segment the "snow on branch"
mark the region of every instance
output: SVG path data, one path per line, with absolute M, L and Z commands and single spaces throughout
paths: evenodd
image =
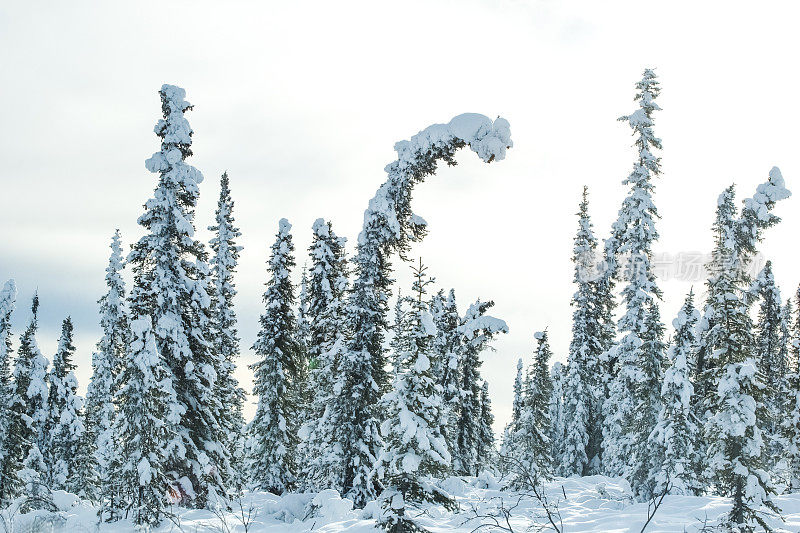
M 364 227 L 358 239 L 359 244 L 364 244 L 377 236 L 381 245 L 401 245 L 408 240 L 415 240 L 424 235 L 426 224 L 422 218 L 413 214 L 410 208 L 411 190 L 414 184 L 435 173 L 438 161 L 443 160 L 449 165 L 455 165 L 453 157 L 458 149 L 468 146 L 486 163 L 505 158 L 507 149 L 513 146 L 508 121 L 500 117 L 493 121 L 484 115 L 468 113 L 454 117 L 449 123 L 431 125 L 407 140 L 396 143 L 397 160 L 386 166 L 387 180 L 378 190 L 375 196 L 370 202 L 364 216 Z

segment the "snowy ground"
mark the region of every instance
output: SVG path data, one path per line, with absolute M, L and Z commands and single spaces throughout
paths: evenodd
M 340 499 L 333 490 L 318 494 L 292 494 L 280 497 L 265 493 L 247 493 L 241 501 L 244 514 L 253 509 L 246 529 L 239 508 L 232 513 L 213 513 L 209 511 L 175 509 L 175 518 L 158 528 L 159 532 L 227 532 L 272 533 L 313 531 L 323 533 L 376 531 L 372 504 L 364 510 L 354 511 L 350 501 Z M 547 523 L 546 515 L 536 499 L 501 490 L 492 478 L 449 478 L 440 485 L 457 498 L 461 510 L 451 513 L 433 505 L 413 511 L 420 525 L 435 533 L 473 531 L 484 523 L 488 526 L 479 531 L 503 531 L 489 525 L 495 523 L 488 515 L 496 515 L 502 526 L 514 532 L 531 531 Z M 622 533 L 639 532 L 647 517 L 648 505 L 631 501 L 627 484 L 621 480 L 595 476 L 580 478 L 558 479 L 548 485 L 547 495 L 552 504 L 557 504 L 565 533 L 592 532 Z M 97 525 L 96 509 L 64 492 L 56 494 L 56 503 L 62 511 L 55 514 L 38 512 L 11 517 L 5 512 L 5 526 L 0 520 L 0 531 L 27 532 L 32 531 L 81 532 L 110 531 L 131 532 L 137 529 L 128 521 Z M 668 496 L 648 527 L 647 532 L 698 532 L 706 518 L 711 525 L 728 511 L 728 503 L 724 498 Z M 785 523 L 776 518 L 769 521 L 779 531 L 800 532 L 800 493 L 776 498 L 783 511 Z M 501 507 L 510 510 L 509 522 L 499 513 Z

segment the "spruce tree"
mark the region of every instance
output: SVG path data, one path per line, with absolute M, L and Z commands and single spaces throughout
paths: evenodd
M 394 253 L 405 254 L 411 242 L 423 238 L 427 226 L 423 219 L 411 211 L 411 199 L 414 186 L 435 172 L 440 160 L 452 166 L 456 150 L 468 146 L 486 162 L 503 159 L 511 142 L 508 122 L 500 118 L 493 122 L 482 115 L 468 114 L 456 117 L 448 124 L 433 125 L 411 138 L 394 146 L 399 158 L 386 167 L 387 179 L 370 202 L 365 214 L 363 228 L 359 236 L 353 266 L 355 276 L 347 307 L 350 337 L 339 367 L 341 390 L 331 406 L 332 421 L 342 452 L 343 490 L 360 507 L 376 495 L 377 489 L 371 470 L 381 448 L 378 401 L 382 392 L 388 388 L 389 376 L 384 345 L 391 285 L 391 260 Z
M 798 334 L 800 330 L 795 322 L 790 352 L 791 354 L 787 379 L 786 410 L 786 415 L 782 422 L 782 435 L 786 446 L 784 450 L 784 458 L 786 462 L 787 476 L 787 492 L 798 492 L 800 488 L 800 358 L 798 352 Z M 799 290 L 796 298 L 800 307 L 800 291 Z M 784 315 L 788 318 L 793 316 L 790 311 Z
M 308 381 L 310 390 L 314 392 L 307 421 L 301 431 L 303 465 L 301 480 L 306 488 L 317 491 L 326 488 L 342 489 L 341 462 L 341 449 L 336 439 L 336 428 L 332 427 L 330 406 L 336 394 L 338 369 L 347 338 L 347 327 L 344 309 L 348 285 L 346 253 L 345 249 L 346 239 L 335 234 L 331 224 L 320 217 L 312 225 L 313 237 L 309 251 L 311 267 L 308 283 L 308 298 L 307 311 L 309 326 L 309 336 L 307 356 L 309 371 Z
M 781 341 L 782 310 L 782 300 L 779 288 L 776 286 L 771 261 L 767 261 L 750 288 L 750 293 L 758 299 L 758 317 L 755 329 L 755 354 L 761 379 L 765 386 L 764 397 L 766 416 L 762 426 L 767 440 L 768 469 L 772 471 L 779 459 L 784 445 L 780 437 L 780 424 L 783 419 L 783 404 L 786 391 L 785 382 L 788 371 L 786 353 Z
M 77 461 L 82 458 L 85 428 L 81 414 L 83 399 L 77 395 L 77 380 L 74 373 L 76 367 L 72 360 L 76 349 L 73 343 L 73 326 L 70 316 L 62 322 L 62 330 L 52 367 L 47 377 L 49 388 L 47 409 L 48 416 L 45 428 L 47 445 L 43 453 L 48 469 L 47 483 L 52 490 L 65 490 L 75 493 L 81 492 L 82 481 L 77 474 L 79 466 Z
M 767 182 L 758 186 L 756 195 L 746 199 L 740 215 L 735 206 L 733 185 L 724 191 L 718 201 L 717 215 L 713 228 L 716 240 L 707 284 L 706 323 L 699 341 L 705 350 L 707 379 L 718 392 L 706 399 L 709 416 L 704 429 L 708 450 L 709 471 L 720 493 L 733 498 L 733 505 L 727 521 L 730 528 L 740 531 L 754 531 L 757 524 L 767 529 L 760 511 L 762 506 L 777 510 L 770 496 L 774 492 L 766 468 L 763 428 L 766 414 L 763 400 L 763 385 L 758 374 L 755 337 L 746 293 L 750 282 L 746 273 L 764 229 L 777 224 L 780 218 L 770 212 L 776 202 L 789 196 L 779 170 L 773 166 Z
M 593 233 L 588 211 L 588 188 L 584 187 L 582 200 L 578 211 L 579 225 L 574 241 L 573 261 L 575 270 L 573 280 L 577 288 L 573 296 L 572 338 L 568 361 L 568 374 L 565 386 L 565 425 L 569 429 L 564 446 L 565 457 L 560 463 L 560 470 L 563 475 L 587 475 L 599 469 L 602 450 L 602 403 L 604 396 L 602 377 L 605 373 L 601 357 L 605 349 L 602 337 L 602 310 L 596 298 L 599 278 L 596 263 L 597 241 Z
M 294 247 L 290 233 L 291 225 L 286 219 L 281 219 L 268 264 L 269 279 L 263 298 L 265 310 L 260 319 L 260 330 L 253 348 L 259 360 L 249 367 L 254 371 L 254 395 L 258 397 L 257 411 L 250 426 L 251 438 L 249 468 L 252 481 L 262 490 L 280 494 L 291 489 L 295 485 L 297 433 L 295 416 L 297 411 L 295 389 L 301 371 L 302 357 L 296 335 L 296 321 L 293 307 L 295 303 L 294 288 L 290 278 L 291 267 L 295 266 Z
M 481 404 L 480 416 L 478 454 L 478 462 L 482 465 L 482 469 L 487 469 L 495 467 L 497 462 L 497 450 L 495 446 L 495 436 L 493 426 L 495 420 L 491 405 L 491 401 L 489 396 L 488 381 L 484 380 L 481 387 L 480 406 Z
M 4 507 L 6 502 L 13 497 L 16 471 L 14 458 L 10 455 L 10 447 L 12 443 L 11 429 L 13 413 L 10 408 L 14 392 L 14 384 L 12 380 L 10 365 L 10 357 L 13 352 L 11 345 L 11 318 L 16 300 L 17 292 L 14 280 L 10 279 L 4 283 L 3 287 L 0 291 L 0 507 Z
M 517 445 L 515 439 L 519 426 L 524 401 L 523 394 L 523 361 L 520 357 L 517 364 L 517 371 L 513 386 L 512 414 L 511 419 L 504 429 L 500 451 L 501 459 L 516 457 Z M 506 467 L 508 465 L 504 464 L 502 466 Z
M 548 412 L 551 422 L 548 430 L 548 434 L 551 444 L 550 452 L 552 459 L 554 465 L 560 465 L 564 454 L 564 443 L 566 439 L 565 408 L 566 399 L 564 395 L 567 369 L 561 362 L 557 361 L 552 366 L 550 370 L 550 381 L 552 384 L 552 391 L 548 406 Z
M 414 531 L 416 526 L 405 513 L 406 502 L 442 501 L 446 498 L 434 488 L 431 477 L 440 477 L 449 469 L 451 458 L 443 434 L 442 400 L 432 371 L 433 345 L 436 334 L 436 328 L 425 297 L 428 286 L 434 281 L 427 276 L 426 269 L 420 260 L 419 266 L 414 268 L 413 298 L 408 312 L 409 342 L 407 349 L 399 358 L 400 367 L 397 372 L 392 390 L 382 397 L 381 404 L 388 415 L 381 428 L 385 444 L 377 462 L 378 479 L 382 479 L 387 488 L 381 497 L 384 507 L 380 523 L 388 531 Z
M 177 395 L 167 362 L 159 351 L 151 318 L 134 316 L 130 322 L 130 337 L 124 363 L 118 380 L 119 388 L 115 401 L 117 412 L 111 431 L 118 440 L 115 444 L 116 452 L 109 466 L 110 476 L 119 486 L 119 499 L 111 502 L 139 525 L 157 526 L 168 514 L 167 506 L 184 500 L 183 492 L 191 489 L 188 485 L 178 486 L 170 469 L 170 458 L 185 451 L 180 424 L 185 414 L 183 406 L 177 401 Z M 112 516 L 119 517 L 115 511 Z
M 616 254 L 627 258 L 620 272 L 626 284 L 622 291 L 625 311 L 617 327 L 623 335 L 616 353 L 618 371 L 611 389 L 609 408 L 621 429 L 605 443 L 605 449 L 612 456 L 610 461 L 624 464 L 623 472 L 629 480 L 635 493 L 642 498 L 650 497 L 653 487 L 648 484 L 649 473 L 659 460 L 648 445 L 648 438 L 655 425 L 660 406 L 659 390 L 665 347 L 661 337 L 663 331 L 658 312 L 658 301 L 662 298 L 651 265 L 653 243 L 659 238 L 654 223 L 659 216 L 652 199 L 654 189 L 653 178 L 660 176 L 660 158 L 654 155 L 654 149 L 661 149 L 661 141 L 653 133 L 653 112 L 660 110 L 654 99 L 661 93 L 654 71 L 645 69 L 642 80 L 637 83 L 638 108 L 633 114 L 619 118 L 629 123 L 634 133 L 638 156 L 631 173 L 622 183 L 631 187 L 623 203 L 613 229 Z
M 550 403 L 553 393 L 553 386 L 549 372 L 549 361 L 552 355 L 546 331 L 534 333 L 537 345 L 525 382 L 525 389 L 517 432 L 514 441 L 517 448 L 517 459 L 535 478 L 550 479 L 554 473 L 554 467 L 548 430 L 551 426 Z
M 13 372 L 14 390 L 10 405 L 10 423 L 7 453 L 12 464 L 3 469 L 11 474 L 8 480 L 9 493 L 16 495 L 24 494 L 30 503 L 26 508 L 50 507 L 48 487 L 44 484 L 48 473 L 41 450 L 46 448 L 47 442 L 45 428 L 48 417 L 47 359 L 42 355 L 35 338 L 38 328 L 38 317 L 39 299 L 37 293 L 32 300 L 30 323 L 21 337 Z
M 87 462 L 86 471 L 90 472 L 96 467 L 94 479 L 89 482 L 86 488 L 90 495 L 97 489 L 97 493 L 101 496 L 103 507 L 108 506 L 112 513 L 118 506 L 116 499 L 118 485 L 111 476 L 111 465 L 118 452 L 117 446 L 118 436 L 114 434 L 113 427 L 115 412 L 114 400 L 119 388 L 119 376 L 125 360 L 128 337 L 128 316 L 125 300 L 125 284 L 122 278 L 123 261 L 119 230 L 115 230 L 110 247 L 112 251 L 110 255 L 105 277 L 107 292 L 98 301 L 100 308 L 100 324 L 103 334 L 92 357 L 92 376 L 87 390 L 86 403 L 86 444 L 93 456 Z
M 167 466 L 174 478 L 174 489 L 183 505 L 203 507 L 212 494 L 225 495 L 231 477 L 230 456 L 221 422 L 225 417 L 216 386 L 216 380 L 225 365 L 222 357 L 214 348 L 209 333 L 211 326 L 211 307 L 207 253 L 202 242 L 194 238 L 194 213 L 203 176 L 198 170 L 184 162 L 192 153 L 192 130 L 183 113 L 193 108 L 185 99 L 185 90 L 165 83 L 159 92 L 163 117 L 156 125 L 154 131 L 161 140 L 161 148 L 144 163 L 148 170 L 159 175 L 153 197 L 147 201 L 137 222 L 148 231 L 133 247 L 127 261 L 132 266 L 134 281 L 129 299 L 131 312 L 135 316 L 151 318 L 158 352 L 166 364 L 168 379 L 173 382 L 177 404 L 166 408 L 167 412 L 183 412 L 176 429 L 181 441 L 180 446 L 168 448 Z
M 702 492 L 702 481 L 699 466 L 702 462 L 702 452 L 698 447 L 698 428 L 693 418 L 691 409 L 693 390 L 688 362 L 695 351 L 697 343 L 695 327 L 700 315 L 694 305 L 694 295 L 691 290 L 673 323 L 675 334 L 667 356 L 671 366 L 666 370 L 661 391 L 662 406 L 656 427 L 651 435 L 651 444 L 663 457 L 663 461 L 651 474 L 655 493 L 660 494 L 668 489 L 671 494 L 698 495 Z
M 237 244 L 237 239 L 242 236 L 235 224 L 233 213 L 234 203 L 232 199 L 228 174 L 224 171 L 220 180 L 220 192 L 215 215 L 215 224 L 207 228 L 214 233 L 209 245 L 213 253 L 210 260 L 211 286 L 211 300 L 209 338 L 216 352 L 219 366 L 217 378 L 215 382 L 215 393 L 222 408 L 219 422 L 223 444 L 227 447 L 238 477 L 241 473 L 243 454 L 243 437 L 244 419 L 242 410 L 245 399 L 245 393 L 235 376 L 236 362 L 240 352 L 237 316 L 234 309 L 233 300 L 236 295 L 234 276 L 242 247 Z
M 444 404 L 443 412 L 446 422 L 445 438 L 449 449 L 453 449 L 455 444 L 456 426 L 459 414 L 461 355 L 462 350 L 461 337 L 458 332 L 460 317 L 457 308 L 454 289 L 450 289 L 446 297 L 441 290 L 432 302 L 432 311 L 437 329 L 437 335 L 433 345 L 437 356 L 435 370 L 437 382 L 442 389 L 442 396 Z
M 496 334 L 509 332 L 505 321 L 484 314 L 495 304 L 491 301 L 483 302 L 479 300 L 470 306 L 458 327 L 463 349 L 460 382 L 459 415 L 453 450 L 453 469 L 456 475 L 476 476 L 486 464 L 486 458 L 481 456 L 482 451 L 481 438 L 481 408 L 480 368 L 481 364 L 480 355 L 488 346 L 488 344 Z

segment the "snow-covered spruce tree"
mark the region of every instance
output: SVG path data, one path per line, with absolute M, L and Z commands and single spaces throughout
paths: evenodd
M 481 442 L 481 398 L 480 354 L 489 347 L 489 343 L 496 334 L 509 332 L 505 321 L 484 314 L 495 304 L 491 301 L 483 302 L 479 300 L 470 306 L 458 327 L 458 332 L 461 336 L 462 352 L 459 403 L 459 415 L 452 453 L 453 459 L 453 470 L 456 475 L 476 476 L 486 467 L 491 458 L 482 454 L 486 444 Z
M 47 359 L 42 355 L 35 338 L 38 327 L 38 316 L 39 300 L 37 293 L 32 300 L 30 323 L 21 337 L 13 372 L 14 390 L 10 406 L 10 424 L 7 443 L 7 458 L 13 463 L 3 471 L 12 473 L 8 483 L 10 493 L 16 495 L 24 494 L 30 502 L 25 508 L 48 507 L 50 497 L 49 489 L 44 485 L 48 472 L 41 450 L 45 448 L 47 443 L 45 428 L 48 416 Z
M 420 260 L 419 266 L 413 268 L 414 280 L 407 320 L 410 331 L 408 348 L 399 359 L 400 365 L 391 391 L 384 395 L 380 402 L 388 417 L 380 426 L 385 443 L 376 465 L 377 476 L 386 487 L 380 498 L 383 502 L 382 514 L 379 522 L 387 531 L 396 532 L 420 530 L 405 513 L 406 502 L 422 502 L 431 501 L 448 504 L 448 498 L 434 487 L 431 477 L 443 475 L 449 469 L 451 458 L 443 434 L 442 400 L 431 365 L 436 328 L 425 297 L 426 287 L 433 282 Z
M 777 509 L 770 496 L 773 492 L 766 468 L 764 437 L 762 429 L 766 415 L 763 400 L 763 385 L 758 375 L 753 327 L 746 295 L 750 281 L 746 273 L 764 229 L 775 225 L 781 219 L 770 212 L 777 201 L 787 198 L 790 194 L 778 169 L 773 166 L 767 182 L 758 186 L 756 195 L 745 200 L 740 216 L 735 207 L 733 185 L 723 192 L 718 201 L 717 216 L 714 224 L 715 246 L 709 270 L 708 293 L 705 315 L 711 327 L 704 329 L 700 340 L 710 358 L 705 369 L 717 393 L 707 398 L 710 415 L 704 429 L 707 444 L 709 473 L 719 492 L 733 498 L 733 506 L 728 518 L 728 526 L 735 531 L 754 531 L 756 524 L 766 528 L 761 512 L 762 507 Z
M 579 226 L 574 241 L 573 261 L 575 271 L 573 280 L 577 287 L 571 302 L 573 308 L 572 333 L 568 363 L 568 375 L 565 385 L 565 425 L 569 429 L 564 445 L 565 456 L 560 463 L 560 472 L 564 475 L 587 475 L 598 470 L 602 451 L 602 403 L 604 396 L 602 377 L 605 373 L 601 357 L 605 349 L 602 337 L 601 309 L 596 298 L 599 277 L 596 262 L 597 241 L 594 236 L 588 210 L 588 188 L 584 187 L 578 214 Z
M 176 427 L 182 445 L 169 448 L 171 454 L 167 459 L 168 470 L 175 479 L 174 490 L 181 495 L 180 504 L 198 507 L 205 506 L 210 493 L 226 494 L 231 477 L 230 454 L 220 421 L 226 418 L 216 390 L 217 377 L 225 366 L 225 360 L 214 348 L 208 334 L 211 321 L 207 256 L 203 243 L 194 238 L 194 211 L 199 195 L 198 185 L 204 177 L 184 160 L 191 155 L 192 130 L 183 114 L 192 107 L 185 99 L 185 90 L 165 83 L 160 90 L 163 117 L 153 129 L 161 139 L 161 149 L 145 162 L 146 169 L 160 176 L 153 197 L 145 203 L 145 212 L 137 221 L 148 231 L 134 246 L 126 261 L 133 269 L 134 281 L 129 299 L 132 316 L 151 317 L 158 352 L 167 366 L 167 377 L 172 380 L 178 404 L 167 410 L 183 413 Z
M 335 234 L 330 223 L 320 218 L 312 225 L 313 237 L 309 251 L 311 266 L 308 288 L 307 312 L 309 324 L 309 336 L 307 356 L 309 371 L 309 389 L 314 391 L 307 420 L 300 433 L 302 439 L 300 455 L 303 459 L 303 467 L 299 477 L 305 488 L 316 490 L 327 488 L 342 489 L 340 446 L 335 437 L 337 432 L 330 426 L 331 418 L 330 404 L 336 393 L 334 389 L 335 375 L 346 344 L 347 328 L 344 310 L 348 281 L 347 276 L 346 239 Z
M 377 402 L 382 392 L 388 388 L 389 377 L 384 346 L 391 282 L 391 257 L 395 252 L 406 253 L 410 242 L 423 238 L 426 226 L 423 219 L 413 214 L 411 207 L 412 192 L 415 185 L 434 173 L 440 160 L 452 166 L 456 150 L 468 146 L 486 162 L 503 159 L 511 143 L 508 121 L 498 118 L 493 122 L 483 115 L 465 114 L 456 117 L 448 123 L 430 126 L 410 139 L 396 144 L 397 160 L 386 167 L 387 179 L 370 202 L 365 214 L 363 228 L 359 236 L 353 266 L 355 276 L 347 308 L 349 327 L 352 334 L 347 343 L 347 352 L 340 362 L 336 385 L 340 391 L 331 406 L 331 423 L 342 451 L 343 490 L 359 507 L 375 496 L 377 487 L 372 477 L 371 469 L 381 448 Z
M 257 411 L 250 425 L 249 465 L 250 479 L 259 489 L 279 494 L 291 489 L 295 485 L 297 433 L 295 416 L 297 411 L 295 389 L 303 360 L 296 334 L 296 318 L 294 314 L 295 295 L 289 272 L 295 264 L 293 253 L 294 246 L 290 232 L 291 224 L 284 218 L 279 221 L 279 227 L 268 264 L 269 279 L 263 298 L 266 310 L 260 317 L 260 329 L 253 349 L 258 357 L 258 361 L 250 366 L 254 373 L 254 395 L 258 397 Z
M 235 284 L 233 279 L 242 247 L 236 243 L 241 234 L 235 223 L 233 213 L 234 203 L 232 199 L 228 174 L 224 171 L 220 180 L 220 192 L 215 215 L 215 224 L 208 228 L 213 234 L 210 244 L 212 254 L 209 262 L 211 275 L 211 308 L 209 338 L 220 360 L 217 378 L 215 382 L 215 393 L 222 407 L 221 413 L 222 417 L 219 421 L 223 442 L 228 450 L 238 478 L 242 467 L 244 418 L 242 412 L 245 394 L 234 374 L 236 367 L 236 360 L 240 353 L 237 315 L 234 309 L 233 300 L 236 294 Z
M 493 426 L 495 419 L 491 406 L 491 401 L 489 396 L 488 381 L 484 380 L 481 387 L 480 406 L 481 404 L 478 449 L 478 456 L 484 465 L 491 467 L 497 464 L 497 450 L 495 444 L 495 436 Z
M 72 360 L 76 349 L 73 343 L 73 326 L 70 316 L 62 322 L 62 329 L 52 367 L 47 377 L 49 388 L 47 409 L 48 415 L 45 426 L 47 446 L 43 452 L 48 469 L 47 483 L 51 489 L 77 493 L 81 491 L 83 481 L 77 474 L 79 466 L 77 461 L 83 459 L 84 432 L 85 428 L 82 417 L 83 399 L 77 395 L 78 384 L 74 372 L 76 367 Z
M 788 371 L 788 362 L 785 350 L 781 345 L 782 301 L 780 291 L 775 282 L 771 261 L 767 261 L 750 288 L 751 294 L 758 299 L 758 318 L 755 330 L 755 355 L 762 381 L 765 385 L 764 400 L 766 411 L 766 418 L 763 422 L 762 428 L 768 441 L 767 448 L 768 470 L 772 471 L 779 459 L 784 445 L 781 441 L 779 428 L 784 414 L 784 399 L 787 391 L 785 382 Z
M 518 447 L 515 441 L 516 435 L 519 428 L 519 423 L 521 416 L 524 398 L 523 397 L 523 361 L 520 357 L 517 364 L 517 371 L 513 386 L 512 414 L 511 419 L 504 429 L 502 439 L 500 450 L 500 454 L 501 458 L 512 458 L 517 451 Z M 504 460 L 501 466 L 507 468 L 507 461 Z
M 638 154 L 631 173 L 622 183 L 631 187 L 623 203 L 613 229 L 616 255 L 627 257 L 619 272 L 626 284 L 622 291 L 625 311 L 618 324 L 618 329 L 623 335 L 617 350 L 617 374 L 611 390 L 609 410 L 620 423 L 621 431 L 609 433 L 604 447 L 613 462 L 626 464 L 622 472 L 629 480 L 636 495 L 643 498 L 650 498 L 653 488 L 648 482 L 650 471 L 660 461 L 648 444 L 648 438 L 655 425 L 660 406 L 659 393 L 665 346 L 660 334 L 663 330 L 658 314 L 658 300 L 662 299 L 651 265 L 653 243 L 659 238 L 654 224 L 659 215 L 652 199 L 654 189 L 653 178 L 660 175 L 660 158 L 654 155 L 653 150 L 661 148 L 661 141 L 653 133 L 653 113 L 660 109 L 655 101 L 660 89 L 654 71 L 645 69 L 642 80 L 637 83 L 636 99 L 640 106 L 635 112 L 619 119 L 628 122 L 633 131 Z
M 551 451 L 551 444 L 548 431 L 551 426 L 550 411 L 550 403 L 553 392 L 553 386 L 549 372 L 549 361 L 552 355 L 546 331 L 534 333 L 537 345 L 525 382 L 523 400 L 518 427 L 514 441 L 517 450 L 514 464 L 520 463 L 522 467 L 537 479 L 550 479 L 555 471 Z
M 783 420 L 781 428 L 784 441 L 786 445 L 784 449 L 784 457 L 787 473 L 787 492 L 797 492 L 800 488 L 800 359 L 797 352 L 797 337 L 792 339 L 792 347 L 787 380 L 786 409 L 786 415 Z M 792 317 L 791 312 L 786 312 L 785 317 Z M 800 303 L 800 297 L 797 302 Z M 795 335 L 799 332 L 795 331 Z
M 694 294 L 691 290 L 673 323 L 675 333 L 672 344 L 668 352 L 670 367 L 666 370 L 661 391 L 662 406 L 656 426 L 650 437 L 651 445 L 663 455 L 663 462 L 652 473 L 655 494 L 660 494 L 668 489 L 670 494 L 699 495 L 704 487 L 698 473 L 698 467 L 703 460 L 702 451 L 697 446 L 698 429 L 693 419 L 691 410 L 693 391 L 688 363 L 696 349 L 695 327 L 700 315 L 694 305 Z
M 10 357 L 12 353 L 11 340 L 11 316 L 13 312 L 16 300 L 17 292 L 14 280 L 10 279 L 4 283 L 3 287 L 0 291 L 0 507 L 4 507 L 7 501 L 13 497 L 13 482 L 15 478 L 15 461 L 10 455 L 9 448 L 11 436 L 10 431 L 12 416 L 10 407 L 14 392 L 10 366 Z
M 561 362 L 557 361 L 552 366 L 550 370 L 550 380 L 552 384 L 552 391 L 548 406 L 548 412 L 551 422 L 548 433 L 551 444 L 550 452 L 552 459 L 554 465 L 560 465 L 564 451 L 563 443 L 565 442 L 566 434 L 565 418 L 564 414 L 565 406 L 564 390 L 565 386 L 567 369 Z
M 449 290 L 446 299 L 441 291 L 432 302 L 432 310 L 437 330 L 437 334 L 434 344 L 434 348 L 437 355 L 434 369 L 437 382 L 441 387 L 444 406 L 443 415 L 446 421 L 445 437 L 449 449 L 453 450 L 459 412 L 461 355 L 461 337 L 458 331 L 460 316 L 457 308 L 454 289 Z
M 118 381 L 120 390 L 114 400 L 118 411 L 111 430 L 118 440 L 116 444 L 117 451 L 109 466 L 110 476 L 119 486 L 118 500 L 111 502 L 138 524 L 154 526 L 159 524 L 168 513 L 167 506 L 180 501 L 182 496 L 170 471 L 170 457 L 184 453 L 184 440 L 180 434 L 180 424 L 185 408 L 178 402 L 173 379 L 165 359 L 159 351 L 151 318 L 134 316 L 130 322 L 129 345 Z M 111 516 L 119 517 L 115 510 Z
M 100 308 L 100 324 L 103 334 L 92 357 L 92 376 L 87 389 L 85 418 L 86 426 L 86 445 L 93 456 L 83 467 L 88 474 L 96 467 L 94 479 L 90 480 L 85 488 L 85 493 L 92 497 L 101 497 L 103 506 L 107 506 L 112 511 L 118 507 L 116 503 L 117 485 L 111 477 L 111 464 L 117 453 L 117 438 L 113 431 L 115 412 L 114 399 L 118 389 L 118 378 L 125 358 L 128 335 L 128 317 L 125 302 L 125 285 L 121 275 L 123 266 L 122 253 L 119 230 L 116 230 L 111 241 L 111 253 L 105 276 L 107 291 L 98 301 Z

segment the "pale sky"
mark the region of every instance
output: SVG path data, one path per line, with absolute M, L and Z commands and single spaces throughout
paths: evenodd
M 771 259 L 785 298 L 797 287 L 800 174 L 797 93 L 800 80 L 798 10 L 794 2 L 610 2 L 430 0 L 423 2 L 2 2 L 0 14 L 0 281 L 15 277 L 20 292 L 14 322 L 19 334 L 29 318 L 30 297 L 37 287 L 41 298 L 40 347 L 51 360 L 62 319 L 69 313 L 76 324 L 77 372 L 83 391 L 90 376 L 91 353 L 100 335 L 96 301 L 104 292 L 104 275 L 113 228 L 120 228 L 126 248 L 143 234 L 136 221 L 158 178 L 144 169 L 144 162 L 160 145 L 152 129 L 161 112 L 157 91 L 164 82 L 183 86 L 195 109 L 187 115 L 195 132 L 192 163 L 205 174 L 196 219 L 200 237 L 208 239 L 222 171 L 228 170 L 244 249 L 236 281 L 239 294 L 236 301 L 243 347 L 251 347 L 257 332 L 267 255 L 281 216 L 292 222 L 299 266 L 306 260 L 313 220 L 325 216 L 354 246 L 367 203 L 384 179 L 383 167 L 395 159 L 392 145 L 429 125 L 468 111 L 509 119 L 514 144 L 505 161 L 484 165 L 468 150 L 415 191 L 414 210 L 428 221 L 431 233 L 410 255 L 422 257 L 442 288 L 455 287 L 461 311 L 476 298 L 495 300 L 494 315 L 507 321 L 510 330 L 483 359 L 499 432 L 510 416 L 511 388 L 518 356 L 530 361 L 536 331 L 548 327 L 556 360 L 565 360 L 570 337 L 572 278 L 571 251 L 581 187 L 590 186 L 592 215 L 598 237 L 604 238 L 627 190 L 621 185 L 635 157 L 629 127 L 615 119 L 634 110 L 634 85 L 645 67 L 655 67 L 663 87 L 654 131 L 663 139 L 663 176 L 657 181 L 655 201 L 660 212 L 658 254 L 707 253 L 712 245 L 710 229 L 719 192 L 734 181 L 742 199 L 777 165 L 796 194 L 776 209 L 784 222 L 768 231 L 761 251 Z M 700 292 L 704 280 L 661 280 L 665 295 L 661 314 L 669 325 L 691 284 Z M 249 391 L 252 351 L 240 358 L 239 378 Z M 399 285 L 408 290 L 408 268 L 397 262 Z

